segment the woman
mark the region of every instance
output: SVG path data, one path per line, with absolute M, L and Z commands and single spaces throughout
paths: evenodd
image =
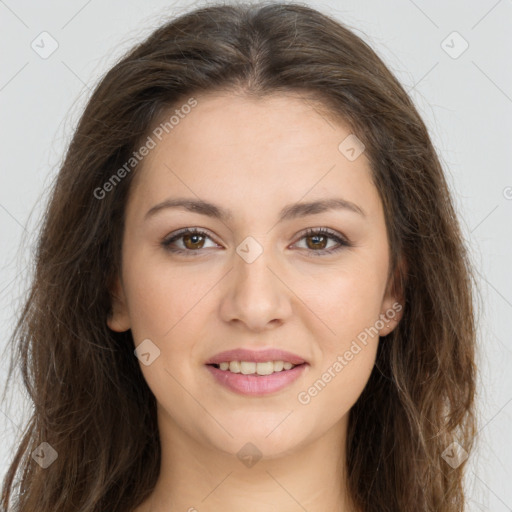
M 293 511 L 463 511 L 463 472 L 475 432 L 475 339 L 470 266 L 443 172 L 425 126 L 403 88 L 369 46 L 340 23 L 305 5 L 275 4 L 210 6 L 186 14 L 160 27 L 114 66 L 96 88 L 83 114 L 55 184 L 40 234 L 33 285 L 12 341 L 35 409 L 4 481 L 2 505 L 21 511 Z

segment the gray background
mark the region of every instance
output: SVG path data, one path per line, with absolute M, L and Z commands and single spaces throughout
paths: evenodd
M 512 393 L 512 274 L 508 271 L 512 256 L 512 172 L 510 167 L 512 135 L 512 0 L 436 1 L 417 0 L 369 1 L 305 2 L 335 16 L 364 38 L 379 54 L 410 93 L 424 119 L 444 165 L 477 270 L 480 285 L 479 382 L 479 416 L 478 449 L 471 453 L 467 484 L 471 510 L 512 511 L 512 448 L 511 435 Z M 31 272 L 30 257 L 45 194 L 55 174 L 86 99 L 99 78 L 121 54 L 167 18 L 208 2 L 112 0 L 108 3 L 95 0 L 28 1 L 0 0 L 0 38 L 2 46 L 0 73 L 1 142 L 0 187 L 0 350 L 0 378 L 4 385 L 9 354 L 7 342 Z M 13 399 L 0 405 L 0 477 L 4 475 L 19 429 L 30 409 L 18 382 L 8 383 L 14 388 Z M 52 44 L 59 47 L 47 57 Z

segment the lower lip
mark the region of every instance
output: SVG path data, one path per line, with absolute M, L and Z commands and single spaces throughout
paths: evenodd
M 248 375 L 221 370 L 211 365 L 206 365 L 208 369 L 218 382 L 229 389 L 240 394 L 254 396 L 259 396 L 277 392 L 289 385 L 299 377 L 305 370 L 307 363 L 304 363 L 289 370 L 284 370 L 266 376 Z

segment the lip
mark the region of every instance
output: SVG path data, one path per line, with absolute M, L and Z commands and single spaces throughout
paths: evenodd
M 233 373 L 227 370 L 222 370 L 210 365 L 206 365 L 207 368 L 219 384 L 238 394 L 253 396 L 260 396 L 278 392 L 288 386 L 302 375 L 309 363 L 304 363 L 294 367 L 289 370 L 284 370 L 266 376 L 246 375 L 239 373 Z
M 308 363 L 304 359 L 297 355 L 283 350 L 271 348 L 257 351 L 240 348 L 222 352 L 217 354 L 204 363 L 207 365 L 214 364 L 219 364 L 223 362 L 239 361 L 254 362 L 282 361 L 291 363 L 296 365 L 300 365 L 303 363 Z

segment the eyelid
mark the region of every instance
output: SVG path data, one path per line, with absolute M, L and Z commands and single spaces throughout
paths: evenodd
M 298 234 L 298 240 L 299 240 L 307 236 L 312 236 L 318 234 L 327 235 L 335 239 L 339 239 L 348 245 L 351 243 L 346 236 L 339 232 L 330 228 L 324 227 L 318 227 L 314 228 L 308 228 L 304 230 Z
M 218 245 L 221 245 L 216 242 L 215 238 L 208 230 L 204 228 L 196 227 L 193 226 L 180 229 L 171 233 L 164 238 L 161 243 L 164 247 L 171 251 L 169 247 L 172 242 L 179 239 L 184 236 L 188 234 L 194 234 L 207 237 L 208 238 Z M 184 250 L 177 249 L 177 250 L 172 252 L 186 252 L 191 253 L 200 251 Z

